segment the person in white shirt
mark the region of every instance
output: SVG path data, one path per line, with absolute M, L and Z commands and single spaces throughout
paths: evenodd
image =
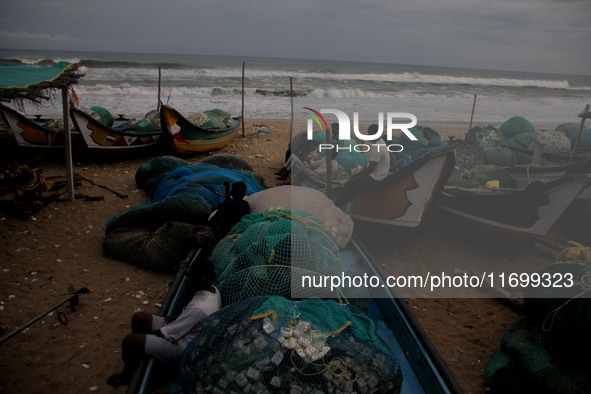
M 122 342 L 122 355 L 124 366 L 123 371 L 108 378 L 107 383 L 112 386 L 128 385 L 134 371 L 146 354 L 166 363 L 174 364 L 179 362 L 185 349 L 195 336 L 208 316 L 220 309 L 222 304 L 219 290 L 211 284 L 216 280 L 213 264 L 208 258 L 198 262 L 194 272 L 188 273 L 188 285 L 195 289 L 194 296 L 177 318 L 156 316 L 145 312 L 137 312 L 132 319 L 132 333 L 126 336 Z
M 368 153 L 369 157 L 367 165 L 362 169 L 351 177 L 344 185 L 343 189 L 336 199 L 334 204 L 338 207 L 342 206 L 352 199 L 361 191 L 366 192 L 370 192 L 378 188 L 381 181 L 387 177 L 390 169 L 390 155 L 382 136 L 370 145 L 370 149 Z M 368 134 L 374 134 L 377 129 L 378 125 L 370 125 L 368 129 Z

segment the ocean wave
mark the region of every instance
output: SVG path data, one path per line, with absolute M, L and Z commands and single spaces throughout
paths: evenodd
M 70 63 L 77 63 L 80 61 L 75 58 L 65 59 L 55 60 L 57 59 L 37 58 L 0 58 L 0 64 L 9 65 L 20 65 L 29 66 L 46 67 L 51 66 L 61 61 L 66 61 Z
M 166 62 L 152 62 L 146 63 L 130 61 L 107 61 L 92 59 L 66 58 L 52 59 L 54 58 L 0 58 L 0 64 L 11 65 L 44 66 L 50 66 L 62 61 L 66 61 L 70 63 L 77 63 L 82 67 L 95 68 L 99 69 L 103 68 L 107 69 L 120 68 L 135 68 L 140 69 L 144 68 L 151 69 L 157 68 L 170 69 L 177 69 L 190 68 L 192 67 L 182 63 Z
M 512 87 L 536 87 L 556 89 L 570 89 L 569 81 L 565 79 L 552 80 L 548 79 L 529 79 L 482 77 L 456 76 L 437 74 L 428 74 L 412 72 L 394 73 L 369 73 L 365 74 L 349 73 L 335 73 L 300 71 L 293 72 L 282 70 L 247 70 L 245 73 L 248 78 L 260 78 L 279 77 L 301 79 L 305 81 L 311 79 L 319 79 L 335 81 L 349 81 L 353 80 L 370 82 L 411 83 L 441 85 L 466 85 Z M 203 69 L 200 73 L 207 77 L 220 78 L 234 78 L 241 75 L 241 69 Z

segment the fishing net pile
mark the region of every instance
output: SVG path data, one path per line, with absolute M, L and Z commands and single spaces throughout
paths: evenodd
M 184 161 L 171 157 L 163 157 L 154 159 L 138 168 L 135 177 L 138 186 L 144 190 L 149 199 L 140 205 L 128 209 L 116 215 L 107 222 L 105 238 L 103 242 L 103 248 L 106 254 L 114 258 L 131 262 L 142 268 L 162 272 L 170 272 L 188 251 L 182 247 L 186 237 L 191 235 L 196 225 L 206 224 L 210 215 L 224 199 L 225 190 L 223 185 L 224 179 L 229 179 L 232 183 L 242 181 L 247 185 L 247 195 L 261 190 L 253 173 L 222 168 L 209 164 L 199 164 L 188 166 Z
M 180 263 L 187 254 L 185 247 L 184 240 L 193 233 L 195 226 L 185 223 L 168 221 L 155 231 L 143 228 L 127 227 L 118 228 L 106 235 L 103 241 L 103 249 L 105 254 L 115 259 L 129 262 L 140 268 L 155 272 L 172 273 L 178 269 Z
M 507 120 L 500 126 L 499 131 L 503 136 L 503 143 L 505 146 L 525 149 L 533 149 L 533 145 L 536 135 L 535 128 L 526 118 L 519 116 L 514 116 Z
M 407 165 L 411 162 L 434 151 L 442 148 L 446 146 L 443 142 L 439 133 L 435 130 L 428 127 L 418 125 L 413 127 L 409 130 L 417 139 L 416 141 L 409 138 L 405 133 L 401 132 L 400 136 L 391 142 L 404 146 L 402 152 L 396 153 L 391 152 L 390 155 L 391 167 L 403 167 Z
M 88 115 L 103 125 L 110 128 L 114 128 L 118 130 L 130 131 L 134 131 L 137 133 L 148 133 L 160 130 L 161 129 L 159 112 L 155 110 L 150 111 L 145 114 L 144 118 L 138 119 L 131 119 L 115 118 L 108 109 L 98 106 L 87 108 L 81 107 L 77 108 L 82 112 Z
M 589 392 L 591 385 L 591 359 L 589 355 L 591 351 L 591 283 L 591 262 L 568 262 L 555 264 L 541 271 L 540 274 L 548 273 L 552 281 L 567 273 L 573 273 L 573 286 L 529 288 L 524 302 L 525 316 L 513 327 L 506 332 L 502 338 L 500 351 L 492 355 L 486 367 L 485 374 L 487 384 L 494 393 L 521 393 L 525 392 L 554 393 L 562 392 L 575 393 Z
M 211 259 L 215 267 L 217 278 L 216 285 L 220 291 L 224 306 L 256 296 L 267 295 L 291 296 L 292 286 L 300 286 L 303 276 L 318 275 L 340 275 L 341 271 L 338 246 L 334 237 L 316 218 L 306 211 L 290 210 L 271 210 L 244 216 L 232 229 L 228 235 L 220 241 L 213 251 Z M 322 296 L 337 298 L 340 294 L 328 290 L 312 288 L 306 296 L 318 295 L 322 291 Z
M 332 392 L 399 392 L 402 384 L 401 370 L 397 361 L 380 342 L 371 320 L 348 306 L 343 306 L 332 300 L 308 299 L 297 302 L 280 297 L 256 297 L 230 305 L 210 316 L 185 352 L 181 365 L 181 380 L 183 391 L 188 393 L 209 392 L 280 392 L 309 393 Z
M 499 187 L 504 188 L 517 188 L 517 181 L 505 170 L 501 167 L 494 165 L 480 164 L 469 170 L 458 166 L 453 170 L 447 182 L 447 186 L 455 186 L 463 188 L 476 188 L 485 187 L 489 181 L 499 181 Z
M 216 208 L 223 202 L 225 193 L 223 182 L 227 179 L 232 184 L 240 181 L 246 183 L 246 195 L 250 195 L 262 190 L 255 175 L 249 172 L 233 170 L 222 168 L 212 164 L 204 163 L 199 163 L 193 165 L 181 167 L 175 169 L 163 178 L 151 197 L 151 202 L 158 202 L 171 197 L 185 194 L 198 195 L 205 199 L 212 207 Z
M 233 119 L 229 113 L 219 109 L 213 109 L 202 112 L 192 113 L 187 117 L 187 120 L 197 126 L 202 128 L 215 129 L 224 129 L 229 127 L 233 124 Z
M 176 168 L 189 165 L 186 161 L 172 156 L 165 156 L 161 157 L 155 158 L 141 165 L 137 170 L 135 176 L 135 181 L 138 187 L 143 190 L 148 196 L 152 196 L 162 179 L 165 177 Z
M 345 213 L 337 207 L 334 204 L 329 198 L 319 191 L 304 187 L 296 186 L 280 186 L 261 191 L 245 198 L 248 202 L 252 213 L 257 213 L 275 209 L 296 210 L 306 210 L 319 220 L 322 225 L 330 231 L 336 240 L 339 248 L 344 248 L 350 241 L 353 231 L 353 220 Z
M 353 146 L 358 143 L 352 139 L 346 140 L 338 140 L 334 134 L 332 139 L 331 144 L 339 146 L 339 150 L 336 156 L 336 160 L 340 168 L 344 169 L 344 174 L 336 172 L 333 173 L 333 178 L 337 179 L 350 177 L 361 169 L 366 166 L 368 160 L 368 156 L 362 152 L 354 151 Z M 319 144 L 326 144 L 326 136 L 324 132 L 313 132 L 314 149 L 318 151 Z M 292 146 L 297 155 L 298 154 L 295 144 L 302 144 L 302 141 L 298 141 L 306 134 L 303 134 L 296 137 L 292 140 Z M 324 159 L 323 154 L 320 158 Z
M 107 233 L 121 227 L 129 227 L 157 229 L 167 221 L 176 221 L 194 224 L 204 224 L 211 213 L 223 202 L 225 193 L 223 183 L 226 178 L 232 183 L 242 181 L 247 185 L 247 195 L 260 191 L 261 187 L 256 180 L 256 176 L 250 172 L 225 169 L 209 164 L 197 164 L 189 166 L 181 166 L 171 169 L 181 162 L 169 159 L 150 162 L 145 168 L 137 169 L 136 178 L 140 180 L 149 199 L 139 206 L 133 207 L 111 218 L 107 224 Z
M 535 140 L 543 145 L 543 152 L 547 153 L 558 154 L 562 152 L 568 152 L 571 148 L 571 142 L 568 136 L 561 132 L 557 131 L 544 131 L 537 133 Z

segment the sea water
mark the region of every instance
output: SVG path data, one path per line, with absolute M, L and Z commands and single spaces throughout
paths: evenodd
M 218 107 L 237 116 L 244 112 L 245 119 L 290 119 L 293 111 L 295 119 L 303 119 L 304 107 L 318 109 L 337 109 L 349 113 L 358 112 L 361 121 L 376 122 L 378 112 L 402 112 L 415 114 L 420 125 L 428 126 L 433 122 L 469 122 L 475 97 L 474 124 L 492 123 L 498 125 L 512 116 L 523 116 L 537 127 L 552 127 L 565 122 L 580 122 L 578 115 L 591 100 L 591 76 L 550 74 L 377 63 L 295 59 L 192 55 L 12 50 L 0 48 L 0 64 L 48 66 L 62 60 L 79 64 L 84 75 L 74 87 L 82 107 L 101 106 L 116 114 L 139 117 L 156 108 L 159 100 L 186 115 Z M 28 115 L 61 116 L 61 98 L 40 106 L 26 104 L 23 110 Z M 290 88 L 295 94 L 292 102 Z

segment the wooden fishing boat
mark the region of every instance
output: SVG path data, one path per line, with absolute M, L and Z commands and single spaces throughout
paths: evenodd
M 419 226 L 422 221 L 424 215 L 434 198 L 445 184 L 451 173 L 455 162 L 455 157 L 453 149 L 445 145 L 414 160 L 405 166 L 394 170 L 382 182 L 379 190 L 368 192 L 361 191 L 343 208 L 352 218 L 365 221 L 403 227 L 412 228 Z M 320 189 L 325 187 L 326 183 L 318 179 L 313 180 L 313 176 L 303 177 L 296 177 L 292 173 L 292 179 L 303 178 L 300 185 Z M 339 186 L 331 191 L 331 196 L 339 194 Z
M 546 234 L 584 188 L 591 184 L 591 174 L 564 176 L 545 183 L 540 181 L 532 183 L 524 189 L 493 189 L 489 188 L 467 189 L 454 186 L 446 186 L 438 197 L 436 205 L 445 211 L 450 212 L 473 223 L 496 230 L 513 234 L 531 236 L 541 236 Z
M 516 181 L 519 188 L 525 188 L 532 183 L 539 181 L 545 183 L 552 181 L 559 178 L 574 174 L 591 174 L 591 156 L 589 158 L 562 165 L 558 164 L 545 164 L 537 166 L 531 165 L 527 165 L 503 167 Z M 576 197 L 579 199 L 591 200 L 591 187 L 587 187 Z
M 20 147 L 35 148 L 64 148 L 65 135 L 63 131 L 50 127 L 51 124 L 55 123 L 55 119 L 49 119 L 38 116 L 33 119 L 28 118 L 16 111 L 6 106 L 0 104 L 0 112 L 3 119 L 9 128 Z M 76 140 L 80 141 L 80 134 L 73 130 L 72 140 L 74 144 Z
M 445 363 L 402 298 L 386 287 L 381 287 L 368 298 L 368 316 L 372 319 L 381 342 L 397 360 L 403 373 L 401 393 L 407 394 L 424 393 L 461 393 L 460 389 Z M 130 394 L 145 394 L 163 390 L 163 392 L 179 392 L 181 388 L 178 368 L 167 366 L 155 359 L 146 359 L 136 371 L 126 392 Z M 342 265 L 346 274 L 353 275 L 363 271 L 369 275 L 381 276 L 370 255 L 360 242 L 354 239 L 340 252 L 343 259 L 348 262 Z M 187 268 L 181 268 L 168 292 L 160 310 L 160 316 L 177 316 L 192 295 L 187 293 L 186 278 Z M 197 259 L 199 251 L 192 251 L 186 260 L 191 263 Z
M 390 174 L 382 181 L 383 188 L 375 192 L 365 193 L 361 191 L 347 206 L 346 212 L 355 219 L 372 222 L 412 228 L 421 224 L 424 215 L 434 198 L 444 186 L 452 171 L 455 161 L 453 149 L 445 147 L 426 154 Z
M 141 151 L 155 148 L 164 142 L 161 129 L 145 132 L 138 132 L 133 126 L 129 127 L 130 119 L 117 119 L 112 127 L 107 127 L 86 113 L 76 108 L 71 108 L 70 112 L 74 124 L 80 132 L 87 147 L 92 151 L 104 153 L 109 152 L 118 152 Z
M 238 134 L 240 125 L 242 121 L 242 117 L 234 117 L 232 125 L 226 129 L 211 128 L 202 128 L 195 125 L 189 121 L 173 108 L 162 104 L 161 111 L 161 121 L 163 130 L 170 134 L 173 148 L 181 154 L 191 154 L 201 152 L 206 152 L 222 148 L 228 145 L 235 139 Z
M 591 158 L 591 150 L 583 148 L 578 148 L 574 155 L 567 151 L 556 153 L 543 152 L 541 161 L 543 164 L 554 165 L 565 165 L 571 162 L 571 154 L 572 156 L 572 162 L 583 161 Z M 531 162 L 534 155 L 533 149 L 528 149 L 512 147 L 507 147 L 515 157 L 521 159 L 521 162 L 527 163 Z

